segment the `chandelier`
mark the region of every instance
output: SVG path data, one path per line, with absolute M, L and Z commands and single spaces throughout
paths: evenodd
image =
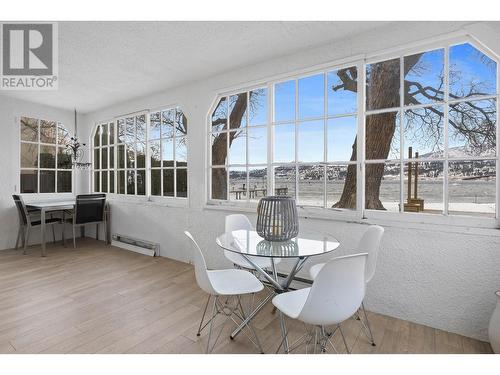
M 70 153 L 72 161 L 72 167 L 80 169 L 87 169 L 91 167 L 91 163 L 85 162 L 81 162 L 84 155 L 84 151 L 82 147 L 87 145 L 84 143 L 80 143 L 76 135 L 73 137 L 71 137 L 69 142 L 66 147 Z

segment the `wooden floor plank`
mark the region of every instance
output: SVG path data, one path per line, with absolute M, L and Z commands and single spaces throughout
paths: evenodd
M 47 245 L 47 258 L 41 258 L 38 246 L 30 247 L 26 256 L 19 250 L 0 251 L 0 353 L 204 353 L 209 329 L 204 330 L 199 338 L 196 334 L 207 297 L 197 286 L 192 265 L 164 258 L 153 258 L 105 245 L 101 242 L 86 238 L 78 240 L 78 249 L 65 248 L 59 243 Z M 350 319 L 341 325 L 349 347 L 355 353 L 492 353 L 488 343 L 367 311 L 376 345 L 371 345 L 358 320 Z M 252 323 L 266 353 L 275 353 L 281 340 L 279 313 L 273 313 L 272 304 L 267 304 Z M 224 324 L 224 319 L 218 318 L 214 325 L 214 336 L 221 332 L 214 353 L 259 353 L 249 338 L 250 332 L 244 331 L 234 341 L 228 337 L 234 328 L 233 322 Z M 290 343 L 303 336 L 306 329 L 302 323 L 286 318 Z M 337 333 L 330 339 L 339 352 L 345 351 L 341 336 Z M 265 290 L 256 296 L 255 305 L 269 293 Z M 295 352 L 305 354 L 306 346 L 300 345 Z

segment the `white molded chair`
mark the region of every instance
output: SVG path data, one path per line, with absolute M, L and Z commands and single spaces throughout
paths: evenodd
M 365 273 L 366 284 L 373 278 L 375 273 L 378 254 L 381 240 L 384 233 L 384 228 L 377 225 L 370 225 L 363 235 L 357 247 L 357 251 L 362 252 L 368 252 L 368 258 Z M 364 306 L 362 302 L 361 307 L 365 320 L 365 322 L 358 316 L 369 339 L 373 347 L 375 344 L 372 332 Z M 314 265 L 310 269 L 310 277 L 314 280 L 325 264 L 326 263 L 322 263 Z
M 253 230 L 252 225 L 246 216 L 242 214 L 232 214 L 226 216 L 225 221 L 225 233 L 231 233 L 232 231 L 243 230 Z M 246 260 L 245 258 L 238 254 L 227 250 L 224 250 L 225 257 L 238 267 L 239 267 L 251 270 L 255 270 L 255 267 Z M 248 257 L 258 266 L 263 269 L 268 269 L 272 267 L 270 258 L 252 256 Z M 275 264 L 279 263 L 280 259 L 274 259 Z
M 326 263 L 317 275 L 311 287 L 280 294 L 273 298 L 272 302 L 279 310 L 290 318 L 297 319 L 307 324 L 314 326 L 314 334 L 309 333 L 309 337 L 314 336 L 314 349 L 319 345 L 322 353 L 326 351 L 328 343 L 336 350 L 324 328 L 325 326 L 336 325 L 342 336 L 346 350 L 349 354 L 349 349 L 341 328 L 339 324 L 354 315 L 359 308 L 364 298 L 366 285 L 365 278 L 365 268 L 368 254 L 364 253 L 335 258 Z M 305 335 L 289 348 L 290 352 L 301 344 Z M 282 342 L 286 339 L 286 335 Z
M 206 326 L 210 324 L 206 352 L 211 352 L 214 348 L 225 325 L 223 325 L 214 343 L 210 347 L 210 342 L 212 334 L 213 322 L 217 315 L 222 314 L 227 316 L 236 323 L 233 316 L 235 316 L 242 321 L 245 320 L 245 313 L 241 301 L 241 295 L 252 295 L 262 290 L 263 285 L 254 275 L 247 271 L 234 269 L 214 270 L 207 270 L 205 260 L 202 252 L 195 240 L 189 232 L 185 231 L 185 235 L 189 238 L 193 249 L 193 259 L 195 270 L 195 275 L 198 286 L 209 295 L 198 330 L 197 336 L 200 336 L 201 332 Z M 203 325 L 205 316 L 209 303 L 213 297 L 212 314 L 210 320 Z M 255 338 L 255 342 L 250 338 L 251 341 L 263 352 L 262 347 L 255 331 L 249 322 L 247 326 L 251 330 Z M 236 298 L 233 306 L 228 306 L 228 299 L 224 302 L 219 300 L 220 296 Z

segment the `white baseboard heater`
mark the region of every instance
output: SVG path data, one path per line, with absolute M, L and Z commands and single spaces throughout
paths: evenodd
M 127 236 L 119 234 L 113 234 L 112 239 L 111 245 L 146 255 L 153 256 L 159 256 L 159 244 L 144 240 L 137 239 Z

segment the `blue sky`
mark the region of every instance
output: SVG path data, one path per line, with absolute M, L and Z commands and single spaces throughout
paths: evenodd
M 298 106 L 298 161 L 309 162 L 322 162 L 324 157 L 324 120 L 306 120 L 325 116 L 325 102 L 328 116 L 344 115 L 355 112 L 357 106 L 356 93 L 344 90 L 333 91 L 332 87 L 341 83 L 335 71 L 326 73 L 327 95 L 326 100 L 324 96 L 325 74 L 317 74 L 299 79 L 297 84 L 298 88 L 297 98 Z M 464 91 L 468 91 L 471 84 L 480 84 L 482 91 L 492 94 L 496 92 L 496 64 L 467 43 L 450 47 L 450 71 L 460 71 L 460 79 L 458 83 L 450 81 L 450 92 L 459 95 Z M 295 158 L 294 124 L 296 109 L 296 80 L 292 80 L 275 84 L 275 122 L 285 123 L 274 126 L 275 136 L 275 162 L 293 162 Z M 249 148 L 248 163 L 253 164 L 266 164 L 267 134 L 265 128 L 252 128 L 253 125 L 266 125 L 268 110 L 267 89 L 258 89 L 254 107 L 250 109 L 248 130 L 249 140 Z M 356 134 L 356 117 L 349 116 L 327 120 L 327 137 L 328 151 L 326 157 L 327 161 L 349 161 Z M 419 62 L 406 76 L 406 80 L 418 82 L 424 86 L 439 87 L 444 64 L 444 49 L 439 49 L 424 53 Z M 239 137 L 233 141 L 229 156 L 231 164 L 244 164 L 246 160 L 245 151 L 245 137 Z M 408 134 L 405 149 L 411 144 L 421 154 L 433 150 L 428 141 L 416 134 Z M 458 138 L 450 138 L 450 147 L 464 145 L 465 140 Z M 419 94 L 416 98 L 421 104 L 430 104 L 434 101 Z M 399 148 L 399 142 L 395 139 L 394 146 Z M 227 113 L 226 106 L 219 108 Z M 231 97 L 229 107 L 236 97 Z M 444 125 L 442 121 L 438 124 L 442 129 Z

